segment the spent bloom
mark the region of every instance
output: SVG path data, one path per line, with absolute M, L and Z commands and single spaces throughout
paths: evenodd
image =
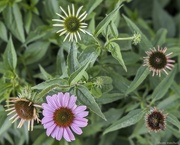
M 18 97 L 12 97 L 8 100 L 7 101 L 8 104 L 4 106 L 8 107 L 9 108 L 4 111 L 11 111 L 6 115 L 12 115 L 12 116 L 9 120 L 13 121 L 11 122 L 13 123 L 19 119 L 20 119 L 20 121 L 17 127 L 17 128 L 21 128 L 25 121 L 29 122 L 28 123 L 28 131 L 33 131 L 34 121 L 36 120 L 39 124 L 40 120 L 38 117 L 38 108 L 42 108 L 41 105 L 35 104 L 34 101 L 33 101 L 36 94 L 31 92 L 30 88 L 25 88 L 21 90 L 21 92 Z
M 82 5 L 75 14 L 75 9 L 73 3 L 72 6 L 72 10 L 68 4 L 68 12 L 66 12 L 60 5 L 60 8 L 64 15 L 57 13 L 56 14 L 61 18 L 59 19 L 53 19 L 51 20 L 56 22 L 58 23 L 52 25 L 54 26 L 61 27 L 61 29 L 56 32 L 61 34 L 58 35 L 61 36 L 65 34 L 66 34 L 64 41 L 69 37 L 69 41 L 74 41 L 75 38 L 76 43 L 78 39 L 77 36 L 78 36 L 81 41 L 81 39 L 80 32 L 86 33 L 85 27 L 86 29 L 87 25 L 87 24 L 82 21 L 87 17 L 87 15 L 86 11 L 81 14 L 80 13 L 80 12 L 83 7 Z
M 173 52 L 166 54 L 167 49 L 166 47 L 164 48 L 160 48 L 158 45 L 158 49 L 154 48 L 155 49 L 150 49 L 150 51 L 146 51 L 147 56 L 145 57 L 144 58 L 144 66 L 145 66 L 149 67 L 150 71 L 154 72 L 153 73 L 152 76 L 157 75 L 161 76 L 161 72 L 164 71 L 168 76 L 168 71 L 167 73 L 166 69 L 170 70 L 174 67 L 173 63 L 175 62 L 174 60 L 170 59 L 170 56 L 172 53 Z
M 153 131 L 157 133 L 158 131 L 163 130 L 166 128 L 166 120 L 167 114 L 163 114 L 163 112 L 159 110 L 158 111 L 155 107 L 147 113 L 145 117 L 145 122 L 148 129 L 149 127 L 149 131 Z
M 77 134 L 79 135 L 82 134 L 82 130 L 81 127 L 83 127 L 87 126 L 88 122 L 89 121 L 85 118 L 88 114 L 88 111 L 85 111 L 87 107 L 85 106 L 77 106 L 76 104 L 77 96 L 76 98 L 73 94 L 71 97 L 69 93 L 64 93 L 64 94 L 60 92 L 60 93 L 49 96 L 46 97 L 47 103 L 44 103 L 42 104 L 43 108 L 43 116 L 42 123 L 45 129 L 47 129 L 46 132 L 47 136 L 51 136 L 50 135 L 58 140 L 60 140 L 63 138 L 62 137 L 69 142 L 70 142 L 76 139 L 75 138 L 72 132 L 72 131 Z

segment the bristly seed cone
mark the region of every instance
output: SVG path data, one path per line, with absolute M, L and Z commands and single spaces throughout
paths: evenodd
M 25 121 L 28 121 L 28 130 L 33 130 L 34 120 L 37 120 L 38 124 L 40 121 L 39 117 L 38 119 L 37 108 L 42 108 L 41 105 L 35 104 L 31 101 L 27 99 L 18 98 L 16 97 L 12 97 L 14 98 L 10 98 L 8 102 L 12 103 L 11 104 L 7 104 L 6 107 L 10 107 L 4 111 L 11 111 L 6 115 L 10 115 L 13 114 L 13 116 L 8 120 L 12 120 L 12 124 L 13 123 L 17 120 L 20 119 L 20 121 L 17 127 L 17 128 L 21 128 Z
M 154 106 L 154 109 L 148 112 L 145 117 L 145 123 L 147 127 L 148 129 L 149 127 L 149 131 L 153 131 L 157 133 L 157 132 L 161 130 L 165 130 L 166 126 L 166 118 L 168 114 L 163 114 L 163 112 L 159 110 L 157 110 Z

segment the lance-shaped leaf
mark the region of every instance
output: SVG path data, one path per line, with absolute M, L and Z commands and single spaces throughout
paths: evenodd
M 176 67 L 174 68 L 173 69 L 170 74 L 163 79 L 158 85 L 153 92 L 153 93 L 151 97 L 153 98 L 152 103 L 162 98 L 166 93 L 171 86 L 174 80 L 174 77 L 176 73 L 177 68 Z
M 89 90 L 84 86 L 78 86 L 76 91 L 76 95 L 77 95 L 79 101 L 83 104 L 87 106 L 92 111 L 105 120 L 106 120 L 106 119 L 100 108 L 96 102 L 94 98 L 91 94 Z
M 100 22 L 96 28 L 95 33 L 96 38 L 108 25 L 111 21 L 115 19 L 117 14 L 118 13 L 121 6 L 119 6 L 110 13 Z
M 121 54 L 120 47 L 117 43 L 113 42 L 111 42 L 111 43 L 107 45 L 107 49 L 110 53 L 111 51 L 112 56 L 121 64 L 125 71 L 127 71 L 127 69 L 124 62 Z
M 135 90 L 138 86 L 142 83 L 149 73 L 149 68 L 142 66 L 138 69 L 138 70 L 134 79 L 128 88 L 126 92 L 126 94 L 128 94 Z
M 7 69 L 14 70 L 16 68 L 17 62 L 17 57 L 15 49 L 12 41 L 11 36 L 8 42 L 7 46 L 4 53 L 4 58 L 3 56 L 4 60 L 4 65 Z
M 130 126 L 136 123 L 143 117 L 144 113 L 141 109 L 138 109 L 134 110 L 130 112 L 125 116 L 119 120 L 115 122 L 109 127 L 105 130 L 103 134 L 108 134 L 106 133 L 110 132 L 123 128 Z

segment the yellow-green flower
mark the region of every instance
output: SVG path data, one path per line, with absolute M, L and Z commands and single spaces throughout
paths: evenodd
M 51 20 L 59 23 L 53 24 L 53 26 L 56 26 L 62 28 L 56 32 L 61 34 L 58 35 L 61 36 L 65 34 L 66 34 L 64 41 L 69 37 L 69 41 L 74 41 L 74 39 L 77 43 L 79 37 L 80 41 L 81 39 L 80 32 L 86 33 L 85 27 L 86 29 L 87 25 L 87 24 L 82 21 L 87 17 L 87 15 L 86 11 L 81 14 L 80 13 L 80 12 L 83 7 L 82 5 L 75 14 L 75 9 L 73 3 L 72 6 L 72 10 L 68 4 L 68 12 L 66 12 L 60 5 L 60 8 L 64 15 L 62 15 L 58 13 L 55 13 L 61 18 L 59 19 L 55 19 Z

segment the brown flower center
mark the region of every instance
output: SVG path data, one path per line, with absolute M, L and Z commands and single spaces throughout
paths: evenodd
M 158 130 L 162 129 L 162 131 L 165 127 L 165 122 L 164 124 L 165 119 L 164 115 L 160 112 L 152 112 L 148 117 L 147 119 L 148 123 L 147 121 L 149 127 L 153 130 Z
M 67 127 L 71 125 L 74 119 L 74 115 L 72 111 L 70 110 L 72 109 L 62 107 L 58 109 L 54 112 L 54 114 L 53 119 L 56 124 L 60 127 Z
M 16 112 L 20 118 L 27 120 L 30 120 L 34 118 L 34 109 L 35 109 L 33 105 L 30 101 L 18 100 L 20 101 L 15 102 L 15 108 Z
M 153 52 L 150 56 L 149 61 L 150 65 L 154 68 L 157 69 L 161 69 L 165 68 L 165 67 L 167 64 L 167 59 L 166 55 L 162 52 Z
M 78 18 L 74 16 L 70 16 L 71 17 L 67 17 L 65 20 L 64 24 L 68 32 L 72 32 L 70 33 L 77 32 L 79 30 L 80 26 L 80 22 Z

